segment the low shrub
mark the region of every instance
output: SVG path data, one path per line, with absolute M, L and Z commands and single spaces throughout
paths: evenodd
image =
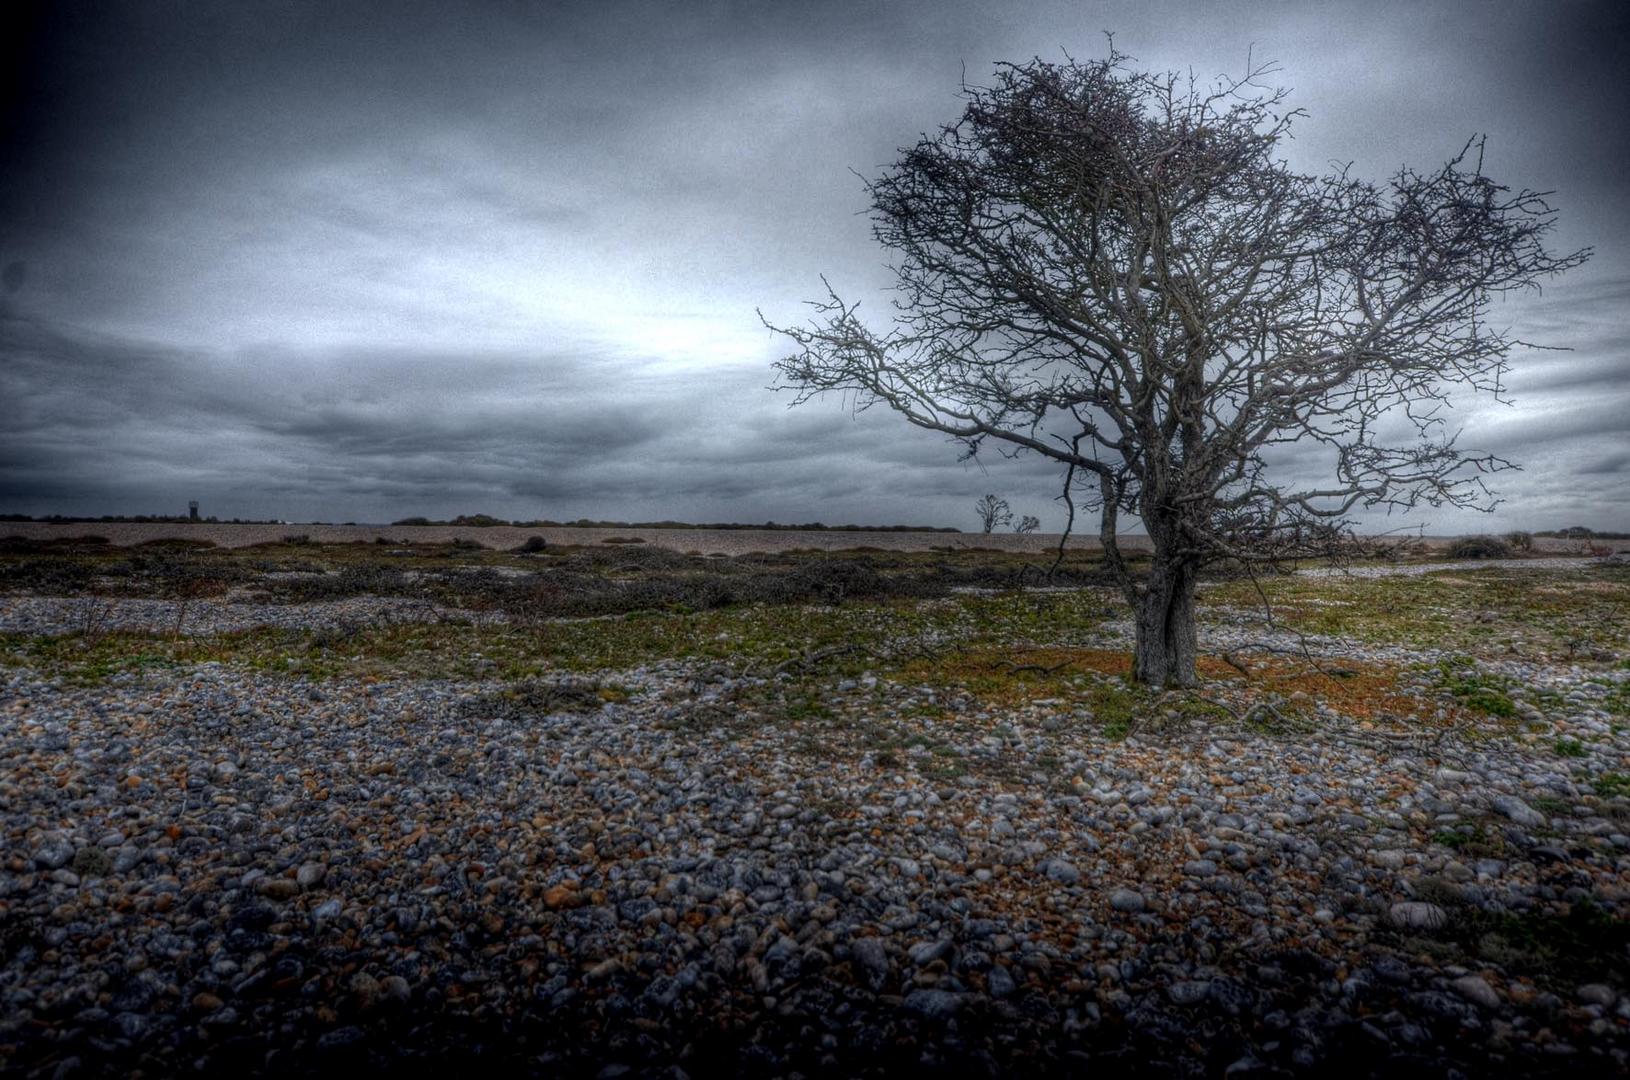
M 140 542 L 136 547 L 150 549 L 165 549 L 181 551 L 186 550 L 200 550 L 216 548 L 218 545 L 213 541 L 205 539 L 183 538 L 155 538 Z
M 544 537 L 537 535 L 533 535 L 526 538 L 524 542 L 511 550 L 515 553 L 530 554 L 543 552 L 547 549 L 548 545 Z
M 1448 549 L 1448 555 L 1453 558 L 1472 559 L 1508 557 L 1513 549 L 1507 542 L 1497 537 L 1488 535 L 1463 537 L 1453 542 Z
M 1504 539 L 1511 549 L 1520 552 L 1529 552 L 1533 550 L 1533 533 L 1519 530 L 1507 533 Z

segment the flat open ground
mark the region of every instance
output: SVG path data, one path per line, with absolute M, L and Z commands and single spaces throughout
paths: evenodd
M 523 555 L 454 544 L 276 544 L 232 550 L 11 542 L 0 556 L 0 1066 L 24 1074 L 304 1073 L 443 1065 L 564 1075 L 1149 1074 L 1591 1075 L 1625 1070 L 1630 1028 L 1630 568 L 1563 559 L 1209 581 L 1202 589 L 1203 688 L 1155 695 L 1126 682 L 1129 619 L 1088 550 L 1074 551 L 1040 589 L 1048 559 L 1023 553 L 877 551 L 700 557 L 649 545 L 590 544 Z
M 557 547 L 634 542 L 685 552 L 728 555 L 798 551 L 838 551 L 864 547 L 895 552 L 919 552 L 984 549 L 1019 554 L 1057 550 L 1060 538 L 1057 534 L 967 533 L 847 530 L 745 529 L 668 529 L 549 527 L 388 526 L 378 525 L 88 522 L 82 523 L 0 522 L 0 535 L 50 541 L 98 535 L 118 547 L 183 538 L 229 548 L 275 544 L 290 536 L 301 536 L 320 544 L 364 543 L 443 544 L 463 540 L 505 552 L 536 536 Z M 1536 551 L 1549 554 L 1576 553 L 1579 542 L 1540 537 L 1533 540 Z M 1097 534 L 1090 527 L 1071 536 L 1066 543 L 1070 549 L 1098 550 Z M 1147 549 L 1147 536 L 1124 535 L 1119 542 L 1131 551 Z M 1454 537 L 1424 537 L 1421 544 L 1430 551 L 1444 548 Z M 1606 542 L 1630 550 L 1630 541 Z

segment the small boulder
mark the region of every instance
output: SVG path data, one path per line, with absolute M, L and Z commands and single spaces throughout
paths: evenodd
M 1116 911 L 1127 913 L 1134 913 L 1144 911 L 1146 904 L 1145 898 L 1141 893 L 1134 890 L 1122 888 L 1114 891 L 1110 897 L 1110 906 Z
M 1500 996 L 1481 976 L 1469 974 L 1453 980 L 1451 986 L 1463 997 L 1488 1010 L 1498 1010 L 1501 1004 Z
M 1441 929 L 1448 924 L 1448 914 L 1443 908 L 1435 904 L 1417 901 L 1407 901 L 1393 904 L 1389 912 L 1389 918 L 1393 925 L 1404 929 L 1425 930 L 1433 931 Z
M 1490 805 L 1498 812 L 1516 823 L 1528 828 L 1546 827 L 1548 820 L 1545 815 L 1535 810 L 1521 799 L 1510 795 L 1498 795 L 1491 799 Z

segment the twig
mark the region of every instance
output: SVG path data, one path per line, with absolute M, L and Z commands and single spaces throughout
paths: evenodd
M 1022 672 L 1034 672 L 1049 676 L 1076 662 L 1073 658 L 1062 661 L 1055 665 L 1047 666 L 1036 664 L 1020 664 L 1007 660 L 1001 660 L 997 662 L 1006 665 L 1010 674 L 1016 674 Z
M 1070 490 L 1077 464 L 1071 460 L 1066 473 L 1061 497 L 1066 503 L 1068 514 L 1065 528 L 1061 534 L 1056 557 L 1046 572 L 1045 580 L 1050 584 L 1065 556 L 1065 546 L 1072 531 L 1075 517 L 1075 506 Z M 1076 440 L 1078 446 L 1079 435 Z

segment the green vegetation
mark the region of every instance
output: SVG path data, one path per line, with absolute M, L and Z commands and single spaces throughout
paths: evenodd
M 1497 537 L 1486 535 L 1459 538 L 1451 543 L 1446 552 L 1449 557 L 1457 559 L 1506 558 L 1512 554 L 1512 546 L 1506 541 Z
M 1630 776 L 1622 773 L 1611 772 L 1598 777 L 1593 783 L 1593 789 L 1598 796 L 1605 798 L 1630 797 Z
M 1507 679 L 1478 672 L 1467 657 L 1455 657 L 1441 660 L 1437 667 L 1438 676 L 1437 687 L 1445 691 L 1463 706 L 1493 717 L 1510 718 L 1516 716 L 1516 707 L 1508 692 L 1511 684 Z
M 1391 932 L 1385 934 L 1411 953 L 1432 955 L 1444 963 L 1458 963 L 1471 968 L 1495 966 L 1528 974 L 1543 988 L 1570 995 L 1580 983 L 1597 981 L 1623 987 L 1630 978 L 1630 922 L 1616 918 L 1588 901 L 1573 905 L 1566 913 L 1493 914 L 1465 904 L 1455 903 L 1449 895 L 1434 895 L 1434 902 L 1449 903 L 1450 919 L 1445 929 L 1430 936 Z
M 438 678 L 509 683 L 623 669 L 669 658 L 712 664 L 769 681 L 756 692 L 684 723 L 737 724 L 742 716 L 816 726 L 846 722 L 825 696 L 835 682 L 868 674 L 926 690 L 901 713 L 921 728 L 954 721 L 943 702 L 960 694 L 976 710 L 1068 703 L 1069 723 L 1090 722 L 1112 739 L 1167 725 L 1237 724 L 1271 733 L 1317 723 L 1316 703 L 1363 723 L 1395 724 L 1416 716 L 1450 721 L 1457 712 L 1510 721 L 1521 697 L 1547 707 L 1545 697 L 1482 672 L 1473 657 L 1515 625 L 1534 638 L 1558 643 L 1591 621 L 1600 640 L 1620 640 L 1626 632 L 1630 577 L 1609 567 L 1540 575 L 1497 572 L 1385 579 L 1265 579 L 1281 621 L 1300 628 L 1367 638 L 1464 642 L 1474 647 L 1426 669 L 1365 665 L 1330 676 L 1294 659 L 1201 657 L 1201 674 L 1217 692 L 1161 694 L 1131 684 L 1126 650 L 1107 645 L 1098 627 L 1124 610 L 1092 554 L 1072 551 L 1053 580 L 1087 587 L 1054 592 L 1015 588 L 1044 580 L 1047 560 L 995 551 L 844 552 L 704 557 L 650 545 L 545 546 L 514 553 L 456 544 L 312 544 L 295 535 L 251 549 L 117 548 L 95 544 L 0 543 L 0 590 L 75 597 L 84 608 L 71 633 L 57 638 L 0 634 L 0 662 L 79 682 L 97 682 L 116 674 L 211 662 L 311 678 Z M 237 633 L 194 634 L 186 606 L 178 603 L 175 625 L 138 633 L 114 630 L 116 608 L 128 596 L 185 601 L 228 592 L 268 604 L 399 596 L 440 609 L 440 620 L 358 621 L 323 630 L 256 629 Z M 1224 577 L 1202 593 L 1202 610 L 1255 601 L 1252 583 Z M 1628 685 L 1603 676 L 1610 709 L 1630 714 Z M 1554 752 L 1578 758 L 1588 747 L 1560 739 Z M 941 771 L 968 767 L 965 761 L 944 761 Z
M 1619 659 L 1630 647 L 1630 568 L 1582 562 L 1577 570 L 1475 569 L 1378 578 L 1277 576 L 1259 579 L 1279 623 L 1303 632 L 1373 642 L 1452 650 L 1469 654 L 1551 656 L 1572 659 Z M 1202 590 L 1200 607 L 1217 604 L 1261 610 L 1261 600 L 1251 580 L 1218 583 Z
M 1083 593 L 974 595 L 924 602 L 889 600 L 839 605 L 749 606 L 698 612 L 641 611 L 621 616 L 505 625 L 479 620 L 361 624 L 337 630 L 289 630 L 270 628 L 203 636 L 119 632 L 79 633 L 53 638 L 0 634 L 0 661 L 30 666 L 77 680 L 98 680 L 118 671 L 216 661 L 258 670 L 296 672 L 310 677 L 415 675 L 419 677 L 525 679 L 553 670 L 588 671 L 628 667 L 669 657 L 727 662 L 736 669 L 770 674 L 779 667 L 796 675 L 816 670 L 827 676 L 853 675 L 920 655 L 924 640 L 945 651 L 1023 640 L 1074 640 L 1097 623 L 1106 611 L 1096 594 Z

